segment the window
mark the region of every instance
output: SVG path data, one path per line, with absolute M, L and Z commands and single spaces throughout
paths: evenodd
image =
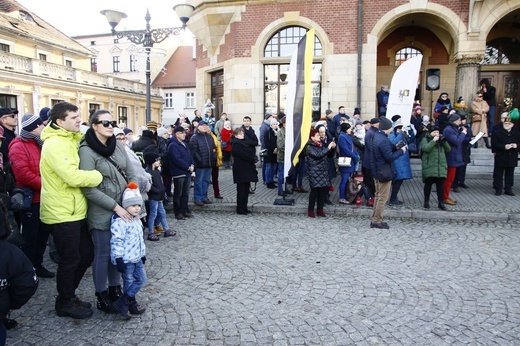
M 195 108 L 195 93 L 193 92 L 186 92 L 185 107 L 186 108 Z
M 118 109 L 118 123 L 125 122 L 127 121 L 128 109 L 129 108 L 125 107 L 119 106 Z
M 97 58 L 91 58 L 91 71 L 93 72 L 97 72 Z
M 274 34 L 264 48 L 264 57 L 268 58 L 275 57 L 283 57 L 287 58 L 285 63 L 264 65 L 264 98 L 265 112 L 277 113 L 286 111 L 287 106 L 288 74 L 290 59 L 300 40 L 309 31 L 303 27 L 295 26 L 282 29 Z M 320 113 L 321 101 L 321 85 L 322 63 L 313 63 L 312 70 L 312 88 L 313 98 L 312 105 L 313 113 Z M 320 40 L 315 35 L 314 46 L 314 56 L 322 56 L 322 46 Z
M 135 72 L 138 71 L 137 68 L 137 57 L 134 55 L 130 55 L 130 70 L 131 72 Z
M 120 72 L 120 57 L 118 56 L 114 56 L 113 59 L 113 72 Z
M 70 60 L 65 60 L 65 66 L 70 67 L 72 67 L 72 61 Z
M 114 39 L 114 44 L 115 44 L 119 43 L 119 39 L 115 38 L 117 39 Z
M 51 99 L 51 107 L 59 103 L 64 102 L 65 102 L 64 100 L 56 99 Z
M 91 41 L 90 44 L 92 46 L 96 45 L 96 41 Z
M 164 108 L 173 108 L 173 93 L 165 93 L 164 95 L 165 105 L 164 103 Z
M 17 104 L 17 100 L 16 96 L 5 94 L 0 94 L 0 107 L 6 107 L 11 108 L 18 109 Z
M 94 112 L 101 109 L 101 105 L 96 103 L 90 103 L 89 106 L 89 112 L 95 111 Z
M 517 64 L 520 63 L 520 48 L 516 39 L 512 37 L 499 37 L 487 43 L 484 57 L 481 63 L 485 65 Z
M 412 47 L 405 47 L 396 52 L 395 59 L 395 66 L 397 67 L 407 60 L 418 55 L 422 54 L 422 52 Z
M 10 46 L 6 44 L 0 43 L 0 51 L 9 52 L 10 52 Z
M 47 61 L 47 55 L 45 54 L 39 53 L 38 56 L 39 56 L 39 60 L 46 61 Z

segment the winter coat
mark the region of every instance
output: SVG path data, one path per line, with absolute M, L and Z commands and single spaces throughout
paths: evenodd
M 373 143 L 367 143 L 367 146 L 371 146 L 370 151 L 374 153 L 371 162 L 371 168 L 372 174 L 375 179 L 381 179 L 378 173 L 378 167 L 386 164 L 390 164 L 393 172 L 393 177 L 395 177 L 395 170 L 393 162 L 405 154 L 401 149 L 394 151 L 395 147 L 393 146 L 385 132 L 378 130 L 374 135 L 373 139 Z
M 80 169 L 87 170 L 98 170 L 103 176 L 103 181 L 96 187 L 84 187 L 82 190 L 88 202 L 88 219 L 89 229 L 106 230 L 110 230 L 110 221 L 117 204 L 121 205 L 121 201 L 123 193 L 130 181 L 137 182 L 137 178 L 134 173 L 133 167 L 122 144 L 116 141 L 116 146 L 114 152 L 110 157 L 120 168 L 127 176 L 128 182 L 108 159 L 96 152 L 88 145 L 84 137 L 80 143 L 79 155 L 80 157 Z
M 2 153 L 4 166 L 8 161 L 9 163 L 8 150 L 10 144 L 15 138 L 16 137 L 16 133 L 12 130 L 8 129 L 2 125 L 0 125 L 3 129 L 3 134 L 4 138 L 0 146 L 0 152 Z
M 223 165 L 223 157 L 222 150 L 220 142 L 217 137 L 214 133 L 211 133 L 211 135 L 213 139 L 214 144 L 216 148 L 216 159 L 214 167 L 218 167 L 217 168 Z
M 197 132 L 191 137 L 189 144 L 190 151 L 194 159 L 194 164 L 195 168 L 210 168 L 215 166 L 217 158 L 217 148 L 215 144 L 212 136 L 208 133 L 204 133 Z
M 359 156 L 356 148 L 354 145 L 352 136 L 351 136 L 345 132 L 341 132 L 339 136 L 338 141 L 339 157 L 348 157 L 352 158 L 350 167 L 345 167 L 339 166 L 339 171 L 343 173 L 351 173 L 355 171 L 356 167 L 356 163 L 359 162 Z
M 40 220 L 46 224 L 54 224 L 66 222 L 78 221 L 86 218 L 87 212 L 87 200 L 80 188 L 85 187 L 95 188 L 104 180 L 102 174 L 94 169 L 84 170 L 79 168 L 80 162 L 78 151 L 78 144 L 82 136 L 81 132 L 70 132 L 50 122 L 41 133 L 41 138 L 44 142 L 41 153 L 40 170 L 42 182 L 40 205 Z
M 466 118 L 469 123 L 469 116 L 470 114 L 469 109 L 467 105 L 462 106 L 461 104 L 457 103 L 455 103 L 456 114 L 457 113 L 462 118 Z
M 373 126 L 371 126 L 367 131 L 364 139 L 365 143 L 364 151 L 363 156 L 362 167 L 364 167 L 370 169 L 372 168 L 372 158 L 371 145 L 372 139 L 377 131 L 379 130 Z
M 474 100 L 471 105 L 471 114 L 470 112 L 471 117 L 470 121 L 471 123 L 472 131 L 476 136 L 480 132 L 484 132 L 484 137 L 488 137 L 487 117 L 487 113 L 489 110 L 489 106 L 486 101 L 480 101 Z M 478 122 L 472 120 L 475 114 L 480 114 L 482 120 Z
M 225 148 L 222 148 L 222 151 L 231 152 L 232 150 L 231 139 L 232 133 L 233 135 L 233 130 L 231 129 L 222 128 L 221 132 L 220 133 L 219 138 L 224 144 L 224 142 L 228 144 L 227 145 Z
M 241 127 L 244 133 L 244 138 L 249 141 L 251 145 L 256 146 L 260 145 L 259 144 L 259 142 L 255 132 L 253 128 L 251 126 L 248 130 L 243 124 L 242 127 Z
M 148 196 L 150 200 L 159 201 L 163 201 L 165 194 L 166 190 L 162 179 L 161 172 L 158 168 L 154 169 L 150 166 L 146 166 L 146 172 L 150 174 L 152 178 L 152 184 L 151 188 L 148 192 Z
M 271 128 L 269 128 L 265 133 L 264 131 L 263 140 L 264 146 L 267 150 L 268 155 L 264 158 L 264 162 L 267 163 L 277 163 L 277 154 L 274 153 L 274 150 L 277 149 L 277 140 L 275 131 Z
M 322 145 L 321 147 L 317 145 L 313 140 L 309 140 L 307 144 L 307 169 L 310 186 L 312 188 L 329 187 L 328 161 L 328 155 L 330 151 L 328 147 Z
M 408 153 L 396 159 L 394 162 L 395 173 L 394 180 L 403 180 L 412 179 L 413 176 L 411 166 L 410 157 Z M 388 136 L 393 146 L 403 140 L 408 144 L 414 143 L 416 139 L 413 130 L 408 131 L 403 128 L 402 132 L 397 133 L 395 127 L 392 132 Z M 406 138 L 402 135 L 405 130 L 407 134 Z
M 451 124 L 444 129 L 443 135 L 446 139 L 451 148 L 451 149 L 446 155 L 448 167 L 459 167 L 464 165 L 462 150 L 462 144 L 466 137 L 464 133 L 460 131 L 456 125 Z
M 285 137 L 286 131 L 285 127 L 280 127 L 280 128 L 277 134 L 277 162 L 282 164 L 284 163 L 285 155 Z
M 115 266 L 117 258 L 122 258 L 125 263 L 138 263 L 146 254 L 146 248 L 143 236 L 143 225 L 138 217 L 133 218 L 132 222 L 127 222 L 122 219 L 116 214 L 114 214 L 111 219 L 111 227 L 110 225 L 111 237 L 110 242 L 111 248 L 110 253 L 111 257 L 111 261 Z
M 450 151 L 451 148 L 446 140 L 442 140 L 434 141 L 432 136 L 428 133 L 421 141 L 422 155 L 421 159 L 422 161 L 422 175 L 423 183 L 428 178 L 447 178 L 447 164 L 446 153 Z
M 36 291 L 38 286 L 38 279 L 32 264 L 28 257 L 24 254 L 20 248 L 6 241 L 0 240 L 0 323 L 3 323 L 10 309 L 19 309 L 29 301 Z
M 151 189 L 151 183 L 152 183 L 150 174 L 148 174 L 142 166 L 142 163 L 139 157 L 126 145 L 124 148 L 127 155 L 133 168 L 135 174 L 141 195 L 144 201 L 148 200 L 147 192 Z
M 18 187 L 27 187 L 33 190 L 33 203 L 39 203 L 40 201 L 41 180 L 40 171 L 41 147 L 34 139 L 27 139 L 20 137 L 16 137 L 11 143 L 9 147 L 9 158 L 11 163 L 12 171 Z
M 266 148 L 265 137 L 266 133 L 271 129 L 270 124 L 270 122 L 266 120 L 264 120 L 261 124 L 259 130 L 260 137 L 260 141 L 261 149 L 262 149 Z
M 235 138 L 232 142 L 232 154 L 234 159 L 232 169 L 233 177 L 234 184 L 243 183 L 258 182 L 258 173 L 255 164 L 257 160 L 256 153 L 256 149 L 254 145 L 251 145 L 250 141 L 246 139 L 241 139 Z
M 177 138 L 173 138 L 168 147 L 168 155 L 170 171 L 171 176 L 175 178 L 177 177 L 190 176 L 189 168 L 194 162 L 193 157 L 191 154 L 188 144 L 185 142 L 180 142 Z
M 159 152 L 161 159 L 161 166 L 163 171 L 168 172 L 169 170 L 168 149 L 168 140 L 162 137 L 158 137 L 157 140 L 157 148 Z
M 479 84 L 485 84 L 486 88 L 486 91 L 481 90 L 483 96 L 483 100 L 487 102 L 490 107 L 495 106 L 496 106 L 496 88 L 492 86 L 491 85 L 489 79 L 485 78 L 481 80 Z
M 132 143 L 131 149 L 135 152 L 144 152 L 146 147 L 153 146 L 157 147 L 156 143 L 152 138 L 144 136 L 141 136 L 140 138 Z
M 506 144 L 516 143 L 518 147 L 520 144 L 519 131 L 516 125 L 514 125 L 510 132 L 506 131 L 502 125 L 493 132 L 491 139 L 491 143 L 492 149 L 495 154 L 494 167 L 516 167 L 518 164 L 518 156 L 519 148 L 511 148 L 508 150 L 504 149 Z

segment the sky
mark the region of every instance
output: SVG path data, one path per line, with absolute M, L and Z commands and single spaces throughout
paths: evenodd
M 109 33 L 111 28 L 104 16 L 100 14 L 101 10 L 109 9 L 116 10 L 126 13 L 128 17 L 122 20 L 116 28 L 116 30 L 144 30 L 146 26 L 145 16 L 147 8 L 149 9 L 151 18 L 150 24 L 152 28 L 178 27 L 182 25 L 172 7 L 177 4 L 186 2 L 181 0 L 89 0 L 85 1 L 65 0 L 15 0 L 30 11 L 69 36 L 75 36 L 106 33 Z

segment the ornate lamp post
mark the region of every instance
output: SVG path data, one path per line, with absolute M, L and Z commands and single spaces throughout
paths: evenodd
M 154 43 L 159 43 L 163 41 L 170 35 L 179 35 L 181 31 L 185 29 L 186 25 L 194 10 L 194 7 L 188 4 L 180 4 L 173 7 L 176 13 L 183 24 L 182 27 L 155 29 L 151 29 L 150 24 L 151 17 L 148 10 L 145 17 L 146 23 L 146 30 L 140 30 L 123 31 L 119 32 L 115 30 L 121 19 L 128 17 L 125 13 L 112 10 L 104 10 L 99 12 L 106 17 L 112 29 L 111 30 L 113 36 L 117 36 L 118 39 L 125 38 L 136 44 L 142 44 L 144 48 L 146 56 L 146 122 L 148 123 L 151 119 L 151 78 L 150 55 Z

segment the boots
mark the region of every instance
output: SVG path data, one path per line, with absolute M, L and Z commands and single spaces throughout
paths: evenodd
M 132 318 L 129 314 L 129 307 L 130 303 L 129 298 L 126 294 L 124 294 L 114 302 L 114 306 L 119 312 L 123 317 L 123 318 L 127 320 Z
M 62 299 L 57 295 L 55 305 L 55 310 L 58 316 L 63 317 L 70 317 L 74 319 L 83 319 L 88 318 L 92 316 L 93 312 L 90 308 L 84 307 L 72 299 Z
M 489 137 L 483 137 L 486 147 L 486 148 L 491 149 L 491 146 L 489 141 Z
M 109 294 L 107 290 L 105 290 L 105 291 L 97 293 L 96 292 L 97 302 L 97 309 L 109 314 L 114 314 L 119 312 L 115 309 Z
M 108 291 L 110 299 L 113 302 L 123 295 L 121 285 L 116 285 L 118 286 L 109 286 L 109 290 Z
M 137 302 L 135 297 L 129 297 L 129 310 L 130 314 L 135 315 L 139 315 L 144 313 L 146 309 L 145 307 L 140 306 Z

